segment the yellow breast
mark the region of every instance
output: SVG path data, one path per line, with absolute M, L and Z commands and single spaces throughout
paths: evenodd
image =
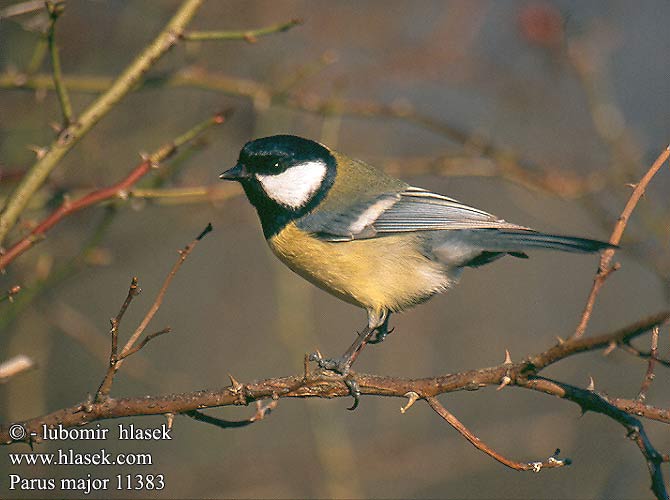
M 268 240 L 269 247 L 289 268 L 317 286 L 350 303 L 377 311 L 384 309 L 396 311 L 412 306 L 447 288 L 453 282 L 440 264 L 429 259 L 416 250 L 417 236 L 411 234 L 342 242 L 327 242 L 319 240 L 297 229 L 294 223 L 290 223 L 281 231 Z

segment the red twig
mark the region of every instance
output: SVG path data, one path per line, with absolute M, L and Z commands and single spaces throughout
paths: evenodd
M 121 181 L 111 186 L 94 191 L 74 201 L 65 200 L 59 207 L 40 223 L 25 237 L 16 243 L 0 256 L 0 271 L 16 258 L 28 250 L 44 237 L 45 233 L 67 216 L 102 201 L 122 196 L 122 193 L 126 191 L 151 170 L 152 166 L 151 160 L 147 158 L 139 164 Z
M 49 230 L 67 216 L 98 203 L 115 198 L 124 198 L 131 187 L 147 174 L 154 167 L 174 154 L 179 147 L 193 138 L 211 125 L 223 123 L 230 111 L 224 111 L 215 115 L 211 118 L 195 127 L 174 141 L 165 145 L 153 154 L 143 160 L 122 180 L 111 186 L 95 190 L 73 201 L 66 200 L 53 212 L 35 227 L 31 232 L 8 249 L 0 257 L 0 271 L 6 268 L 6 266 L 41 240 Z
M 633 211 L 644 194 L 648 185 L 653 178 L 670 156 L 670 145 L 664 149 L 653 164 L 636 185 L 633 191 L 615 225 L 609 241 L 613 245 L 619 245 L 623 234 L 629 219 Z M 597 273 L 579 323 L 572 337 L 577 338 L 583 336 L 590 320 L 596 298 L 605 281 L 612 272 L 618 270 L 618 264 L 611 265 L 611 261 L 616 250 L 612 248 L 603 251 Z

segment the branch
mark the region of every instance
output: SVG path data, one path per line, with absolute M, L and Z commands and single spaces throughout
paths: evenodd
M 81 404 L 22 422 L 28 431 L 40 432 L 41 426 L 61 424 L 66 428 L 106 419 L 143 415 L 178 414 L 200 409 L 224 406 L 245 405 L 261 400 L 289 397 L 321 397 L 326 398 L 349 397 L 350 390 L 341 376 L 326 372 L 312 373 L 306 370 L 303 374 L 268 379 L 243 385 L 238 383 L 223 389 L 198 391 L 187 393 L 119 399 L 111 398 L 101 403 Z M 573 386 L 551 384 L 545 379 L 534 378 L 533 360 L 550 360 L 554 362 L 578 353 L 604 348 L 611 342 L 619 342 L 642 334 L 670 319 L 670 310 L 639 321 L 617 331 L 591 338 L 564 342 L 558 352 L 555 347 L 531 357 L 529 361 L 514 363 L 505 363 L 492 367 L 420 379 L 408 379 L 356 373 L 350 374 L 359 383 L 361 394 L 405 398 L 407 393 L 414 392 L 421 398 L 463 390 L 474 390 L 487 386 L 498 386 L 505 375 L 511 378 L 510 384 L 568 399 L 572 395 L 565 391 Z M 626 400 L 610 399 L 610 404 L 625 413 L 635 413 L 639 407 Z M 670 412 L 648 408 L 648 414 L 656 414 L 661 422 L 670 424 Z M 8 426 L 0 426 L 0 443 L 9 444 Z
M 504 465 L 518 471 L 528 471 L 539 472 L 543 469 L 564 467 L 571 464 L 571 459 L 559 459 L 558 456 L 561 450 L 557 449 L 553 455 L 544 461 L 528 462 L 519 462 L 507 458 L 497 452 L 483 442 L 467 428 L 452 414 L 434 397 L 425 397 L 426 401 L 432 409 L 446 421 L 474 446 L 478 449 Z
M 61 0 L 46 1 L 46 7 L 49 14 L 50 22 L 47 34 L 47 39 L 49 51 L 51 58 L 54 85 L 60 104 L 63 116 L 63 128 L 68 127 L 73 121 L 73 112 L 69 96 L 65 87 L 62 81 L 62 75 L 59 52 L 55 42 L 55 28 L 57 20 L 64 10 L 65 7 Z
M 260 401 L 256 401 L 256 411 L 254 415 L 248 419 L 232 421 L 221 419 L 204 414 L 202 412 L 195 410 L 184 412 L 184 415 L 191 417 L 195 420 L 219 427 L 224 429 L 245 427 L 251 424 L 264 419 L 268 415 L 277 407 L 278 402 L 276 399 L 265 405 Z
M 629 219 L 632 213 L 645 192 L 648 185 L 653 178 L 670 156 L 670 146 L 668 146 L 658 157 L 649 169 L 636 185 L 618 220 L 610 237 L 609 242 L 613 245 L 619 245 Z M 618 269 L 618 265 L 611 266 L 610 264 L 616 249 L 612 248 L 603 251 L 601 257 L 599 266 L 588 298 L 579 323 L 572 337 L 579 338 L 583 336 L 588 325 L 597 296 L 604 283 L 610 274 Z
M 110 392 L 114 376 L 117 370 L 116 366 L 118 359 L 118 330 L 122 319 L 127 309 L 134 298 L 142 292 L 138 285 L 138 278 L 133 276 L 127 296 L 115 318 L 110 320 L 111 326 L 110 334 L 111 336 L 111 346 L 108 370 L 96 393 L 94 400 L 96 402 L 102 401 Z
M 115 376 L 125 359 L 141 350 L 148 342 L 157 337 L 171 331 L 168 327 L 146 336 L 141 342 L 136 343 L 162 304 L 165 295 L 175 275 L 183 263 L 201 239 L 212 231 L 212 225 L 208 224 L 204 230 L 188 245 L 184 249 L 179 251 L 179 257 L 168 274 L 152 305 L 133 334 L 126 343 L 120 353 L 118 353 L 118 329 L 122 318 L 134 297 L 140 293 L 137 277 L 133 277 L 127 296 L 115 318 L 111 320 L 111 347 L 108 370 L 95 395 L 93 403 L 102 403 L 107 399 Z
M 647 392 L 653 381 L 655 376 L 654 372 L 658 351 L 659 329 L 657 326 L 652 329 L 651 345 L 650 354 L 648 360 L 647 369 L 641 386 L 637 396 L 637 401 L 643 402 L 646 398 Z
M 122 180 L 111 186 L 95 190 L 73 201 L 65 200 L 59 207 L 40 223 L 26 236 L 13 245 L 0 256 L 0 270 L 5 269 L 8 264 L 44 238 L 46 232 L 66 217 L 85 208 L 113 198 L 123 198 L 128 196 L 128 192 L 138 181 L 161 163 L 170 157 L 182 146 L 196 137 L 211 126 L 223 123 L 230 112 L 225 110 L 200 123 L 179 137 L 164 145 L 153 153 L 145 158 Z
M 179 257 L 168 274 L 154 302 L 145 316 L 122 350 L 117 364 L 117 368 L 121 366 L 122 359 L 132 354 L 131 350 L 136 342 L 142 334 L 162 304 L 165 294 L 178 270 L 186 259 L 196 246 L 208 233 L 212 231 L 212 225 L 208 224 L 206 228 L 188 245 L 183 249 L 179 251 Z M 151 336 L 152 338 L 163 333 L 167 333 L 167 331 L 161 331 Z
M 287 31 L 292 28 L 303 23 L 302 19 L 293 19 L 288 22 L 254 30 L 236 31 L 192 31 L 184 32 L 181 36 L 182 39 L 188 41 L 208 41 L 231 40 L 243 40 L 249 43 L 256 43 L 259 37 Z
M 557 172 L 519 159 L 509 151 L 498 147 L 491 142 L 449 124 L 419 113 L 407 104 L 384 105 L 373 102 L 332 99 L 311 95 L 288 94 L 282 89 L 276 89 L 256 81 L 209 72 L 198 68 L 187 68 L 170 75 L 147 79 L 137 88 L 160 87 L 179 88 L 186 87 L 213 91 L 237 97 L 248 98 L 266 105 L 272 103 L 308 113 L 327 115 L 336 113 L 359 118 L 381 117 L 408 121 L 416 126 L 439 134 L 459 144 L 473 148 L 479 153 L 495 160 L 495 164 L 483 168 L 474 164 L 472 157 L 461 161 L 448 159 L 422 161 L 422 165 L 409 168 L 407 162 L 403 162 L 402 175 L 426 171 L 426 165 L 433 165 L 429 170 L 452 175 L 496 175 L 527 188 L 548 192 L 567 198 L 572 198 L 601 189 L 605 180 L 596 174 L 584 177 Z M 0 74 L 0 88 L 21 89 L 53 89 L 53 83 L 48 75 L 40 74 L 32 75 Z M 90 76 L 68 76 L 63 80 L 71 91 L 98 93 L 107 88 L 111 82 L 108 77 Z
M 201 5 L 202 0 L 185 0 L 177 12 L 153 42 L 128 66 L 107 91 L 94 101 L 81 115 L 77 122 L 64 129 L 50 146 L 47 151 L 31 168 L 12 194 L 0 216 L 0 247 L 4 242 L 8 233 L 13 227 L 34 193 L 41 187 L 58 163 L 82 137 L 86 135 L 101 118 L 107 114 L 123 97 L 130 92 L 148 70 L 177 42 L 178 38 Z

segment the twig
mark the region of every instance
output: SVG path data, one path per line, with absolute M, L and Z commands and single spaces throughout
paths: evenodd
M 264 419 L 278 404 L 278 400 L 274 400 L 265 405 L 260 401 L 256 401 L 256 413 L 249 419 L 232 421 L 218 418 L 207 415 L 197 410 L 193 410 L 185 412 L 183 414 L 192 418 L 195 420 L 217 426 L 224 429 L 245 427 L 253 423 Z
M 152 305 L 142 320 L 140 324 L 131 336 L 121 351 L 118 362 L 116 364 L 117 371 L 124 359 L 141 348 L 133 349 L 135 344 L 159 309 L 163 301 L 165 295 L 173 279 L 180 267 L 202 238 L 212 231 L 212 225 L 208 224 L 206 228 L 188 245 L 183 249 L 179 251 L 179 257 L 168 274 Z M 163 330 L 152 336 L 152 338 L 160 334 L 168 332 Z M 145 345 L 147 340 L 140 345 Z
M 609 240 L 612 245 L 619 245 L 630 216 L 641 198 L 644 194 L 648 185 L 653 178 L 670 156 L 670 145 L 661 153 L 649 169 L 636 185 L 621 214 L 619 217 Z M 583 336 L 589 323 L 590 319 L 597 296 L 604 283 L 610 274 L 617 269 L 616 265 L 612 267 L 610 264 L 616 249 L 612 248 L 603 251 L 601 257 L 598 269 L 588 298 L 579 323 L 571 338 L 579 338 Z
M 58 18 L 63 12 L 65 7 L 63 2 L 59 0 L 45 2 L 50 19 L 50 23 L 47 33 L 47 39 L 49 51 L 51 59 L 54 85 L 60 104 L 63 117 L 63 128 L 67 128 L 73 121 L 73 112 L 71 102 L 66 88 L 62 80 L 62 73 L 59 52 L 55 40 L 55 28 Z
M 293 19 L 288 22 L 275 25 L 263 28 L 251 30 L 237 31 L 190 31 L 184 32 L 181 36 L 182 39 L 188 41 L 208 41 L 231 40 L 243 40 L 252 43 L 256 43 L 259 37 L 271 34 L 284 32 L 304 22 L 300 19 Z
M 151 155 L 145 158 L 122 180 L 111 186 L 95 190 L 73 201 L 65 200 L 59 207 L 40 223 L 26 236 L 13 245 L 0 256 L 0 271 L 16 258 L 40 241 L 49 230 L 64 218 L 78 211 L 106 200 L 121 197 L 127 197 L 129 189 L 143 177 L 159 164 L 167 159 L 177 151 L 179 147 L 192 140 L 208 128 L 216 124 L 223 123 L 230 112 L 225 110 L 200 123 L 173 141 L 164 145 Z
M 390 118 L 408 121 L 416 126 L 435 132 L 459 144 L 475 147 L 478 153 L 495 160 L 495 165 L 484 169 L 473 167 L 471 158 L 461 164 L 467 165 L 465 170 L 456 168 L 453 175 L 498 175 L 517 184 L 534 189 L 540 189 L 566 197 L 573 197 L 601 188 L 604 181 L 595 174 L 586 178 L 558 174 L 540 166 L 518 159 L 510 152 L 498 147 L 492 143 L 447 123 L 419 113 L 408 104 L 385 105 L 372 102 L 331 99 L 310 95 L 288 94 L 285 88 L 274 88 L 259 82 L 212 73 L 196 68 L 187 68 L 171 75 L 145 80 L 140 88 L 157 86 L 163 87 L 188 87 L 219 92 L 229 95 L 248 98 L 268 105 L 272 103 L 309 113 L 328 114 L 340 114 L 359 118 L 374 117 Z M 39 74 L 30 77 L 0 73 L 0 88 L 53 89 L 53 83 L 47 75 Z M 111 82 L 108 78 L 97 76 L 67 76 L 64 81 L 71 91 L 98 93 L 107 88 Z M 442 174 L 452 172 L 444 166 L 447 160 L 437 162 L 437 167 Z M 403 164 L 402 176 L 426 169 L 424 167 L 407 170 Z
M 112 386 L 115 376 L 125 359 L 143 349 L 148 342 L 157 337 L 171 331 L 168 327 L 148 335 L 138 343 L 136 343 L 161 305 L 165 294 L 172 280 L 185 260 L 202 238 L 213 229 L 209 223 L 206 228 L 188 245 L 179 252 L 179 257 L 166 278 L 155 300 L 138 327 L 124 346 L 120 353 L 118 353 L 118 329 L 122 318 L 134 297 L 141 292 L 137 284 L 137 278 L 133 277 L 127 296 L 115 318 L 111 319 L 111 347 L 108 370 L 100 385 L 93 402 L 99 403 L 106 401 Z
M 652 483 L 651 488 L 658 500 L 667 500 L 668 496 L 664 482 L 661 467 L 664 457 L 652 445 L 641 422 L 623 409 L 613 405 L 611 401 L 591 390 L 583 389 L 541 377 L 532 377 L 524 381 L 518 381 L 519 386 L 541 391 L 572 401 L 580 406 L 583 412 L 590 411 L 600 413 L 616 421 L 625 427 L 628 433 L 628 437 L 637 444 L 647 463 Z
M 7 236 L 33 195 L 42 185 L 59 162 L 81 138 L 85 136 L 101 118 L 107 114 L 122 98 L 130 92 L 148 70 L 177 42 L 178 38 L 201 5 L 202 0 L 185 0 L 179 9 L 161 32 L 123 72 L 106 92 L 96 99 L 80 116 L 76 124 L 66 128 L 48 148 L 46 154 L 35 163 L 12 194 L 0 216 L 0 246 L 2 246 Z
M 5 310 L 3 315 L 0 315 L 0 332 L 6 331 L 19 315 L 27 309 L 34 301 L 48 290 L 54 287 L 77 271 L 83 268 L 86 260 L 100 244 L 115 218 L 117 211 L 113 205 L 108 205 L 103 212 L 102 218 L 95 226 L 88 237 L 84 241 L 75 255 L 55 268 L 45 277 L 25 288 L 15 300 L 15 305 L 10 309 Z
M 647 369 L 637 397 L 637 401 L 643 402 L 646 398 L 647 392 L 654 378 L 654 370 L 657 359 L 659 332 L 659 327 L 657 326 L 652 329 L 650 354 L 648 360 Z
M 135 345 L 125 352 L 118 356 L 118 360 L 120 361 L 134 354 L 143 348 L 148 342 L 157 337 L 164 334 L 169 333 L 172 331 L 170 327 L 166 327 L 158 331 L 150 334 L 144 337 L 140 343 Z
M 507 458 L 494 450 L 475 435 L 468 429 L 434 397 L 425 397 L 426 400 L 430 407 L 475 447 L 504 465 L 518 471 L 528 471 L 539 472 L 543 469 L 564 467 L 571 464 L 571 459 L 559 459 L 558 455 L 561 451 L 557 449 L 554 455 L 543 461 L 527 462 L 520 462 Z
M 109 395 L 113 381 L 114 376 L 117 370 L 118 354 L 118 332 L 121 321 L 132 300 L 142 291 L 138 286 L 138 281 L 137 277 L 132 277 L 128 293 L 115 318 L 110 320 L 111 326 L 110 332 L 111 340 L 111 346 L 108 367 L 106 374 L 97 391 L 94 400 L 96 402 L 102 401 Z
M 625 352 L 634 356 L 649 360 L 648 359 L 651 357 L 651 351 L 643 351 L 634 346 L 629 342 L 623 342 L 615 345 L 615 347 L 618 347 Z M 656 355 L 655 359 L 655 363 L 670 368 L 670 359 L 661 358 Z

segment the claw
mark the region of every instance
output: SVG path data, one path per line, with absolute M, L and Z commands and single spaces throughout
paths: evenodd
M 395 329 L 395 327 L 392 328 L 384 331 L 383 327 L 379 327 L 381 328 L 376 331 L 375 337 L 371 339 L 366 343 L 371 344 L 377 344 L 383 342 L 389 334 L 390 335 Z
M 360 394 L 361 396 L 360 388 L 356 380 L 352 379 L 345 379 L 344 381 L 348 388 L 349 388 L 350 394 L 353 397 L 354 401 L 351 407 L 347 408 L 349 411 L 353 411 L 358 407 L 360 400 Z

